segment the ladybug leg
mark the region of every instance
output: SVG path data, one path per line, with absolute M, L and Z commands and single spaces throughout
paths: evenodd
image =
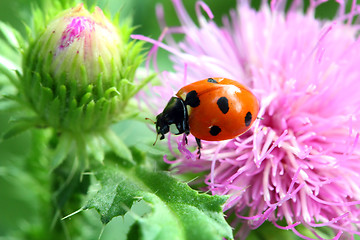
M 201 143 L 201 139 L 195 137 L 198 148 L 198 149 L 202 148 Z
M 201 145 L 201 139 L 195 137 L 198 148 L 198 153 L 197 151 L 198 157 L 199 160 L 201 156 L 201 150 L 202 146 Z

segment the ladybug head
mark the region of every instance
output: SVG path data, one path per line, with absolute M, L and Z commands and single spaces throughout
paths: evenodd
M 169 125 L 166 121 L 165 116 L 164 118 L 164 113 L 159 113 L 161 114 L 157 115 L 155 125 L 156 123 L 156 130 L 158 135 L 160 135 L 160 140 L 164 139 L 165 137 L 164 135 L 169 132 Z
M 182 99 L 176 97 L 172 97 L 164 109 L 162 113 L 158 114 L 156 118 L 156 130 L 158 135 L 160 135 L 160 141 L 166 137 L 164 135 L 170 131 L 174 134 L 177 135 L 184 133 L 187 135 L 189 134 L 188 115 L 187 109 L 185 104 Z

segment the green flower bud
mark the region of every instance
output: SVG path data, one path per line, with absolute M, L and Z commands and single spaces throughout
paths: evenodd
M 105 129 L 113 122 L 120 118 L 128 101 L 140 88 L 133 84 L 135 70 L 144 57 L 140 53 L 141 47 L 140 43 L 127 42 L 131 31 L 130 26 L 115 27 L 104 15 L 100 8 L 96 7 L 94 13 L 90 13 L 80 4 L 74 8 L 64 11 L 47 25 L 46 29 L 34 39 L 25 53 L 23 64 L 23 75 L 21 79 L 21 87 L 25 100 L 36 113 L 41 125 L 46 127 L 50 126 L 59 131 L 84 132 L 90 132 Z
M 120 58 L 122 43 L 117 30 L 105 17 L 100 8 L 96 7 L 94 13 L 90 14 L 81 4 L 76 7 L 63 13 L 49 24 L 46 29 L 37 42 L 39 46 L 38 58 L 50 56 L 50 72 L 54 78 L 61 78 L 62 74 L 66 73 L 66 81 L 76 80 L 80 89 L 86 88 L 88 84 L 95 83 L 99 75 L 102 75 L 103 85 L 110 85 L 112 77 L 119 79 L 120 66 L 121 66 Z

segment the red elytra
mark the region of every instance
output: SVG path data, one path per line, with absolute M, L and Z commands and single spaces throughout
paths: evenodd
M 188 123 L 191 134 L 202 140 L 215 141 L 225 140 L 234 138 L 246 132 L 251 126 L 257 117 L 259 109 L 259 103 L 255 96 L 243 85 L 236 81 L 225 78 L 208 78 L 210 79 L 201 80 L 185 86 L 179 90 L 176 96 L 186 101 L 186 95 L 192 91 L 196 91 L 200 102 L 198 106 L 188 108 Z

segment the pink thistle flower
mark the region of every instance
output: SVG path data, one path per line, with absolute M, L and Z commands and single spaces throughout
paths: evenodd
M 345 7 L 341 2 L 338 18 L 331 22 L 321 22 L 314 18 L 314 9 L 320 2 L 311 1 L 309 10 L 304 15 L 295 2 L 285 15 L 283 8 L 286 1 L 272 2 L 269 7 L 264 4 L 258 12 L 252 9 L 244 2 L 238 3 L 237 9 L 230 12 L 230 19 L 224 16 L 221 28 L 212 21 L 213 16 L 208 6 L 201 2 L 196 3 L 196 10 L 199 26 L 190 18 L 180 0 L 173 0 L 181 25 L 180 27 L 169 27 L 165 24 L 161 6 L 157 11 L 164 32 L 158 41 L 142 36 L 132 36 L 153 43 L 152 56 L 156 59 L 156 51 L 160 47 L 170 52 L 175 72 L 163 72 L 160 77 L 164 85 L 153 87 L 153 96 L 146 96 L 147 104 L 158 114 L 178 89 L 191 82 L 210 77 L 224 77 L 236 80 L 249 87 L 258 97 L 261 107 L 259 116 L 263 119 L 256 122 L 250 131 L 232 140 L 219 142 L 204 142 L 200 160 L 184 148 L 184 140 L 177 138 L 180 153 L 174 153 L 176 166 L 180 173 L 199 171 L 209 171 L 204 180 L 212 194 L 231 195 L 224 209 L 236 214 L 237 218 L 233 224 L 244 223 L 239 235 L 244 236 L 249 229 L 255 229 L 267 220 L 282 229 L 292 229 L 294 233 L 306 239 L 312 239 L 298 231 L 296 227 L 301 224 L 310 229 L 316 239 L 323 239 L 314 229 L 324 226 L 331 227 L 334 231 L 333 239 L 353 239 L 353 235 L 360 234 L 360 149 L 359 140 L 360 118 L 360 97 L 359 91 L 360 69 L 360 43 L 356 36 L 359 27 L 342 22 L 351 19 L 357 11 L 355 4 L 349 15 L 341 14 Z M 171 36 L 179 33 L 184 34 L 184 39 L 177 43 Z M 286 227 L 278 226 L 281 220 L 288 222 Z M 195 146 L 195 141 L 189 137 L 189 146 Z M 201 7 L 207 15 L 201 14 Z M 163 37 L 168 44 L 162 43 Z M 156 60 L 154 66 L 157 71 Z

